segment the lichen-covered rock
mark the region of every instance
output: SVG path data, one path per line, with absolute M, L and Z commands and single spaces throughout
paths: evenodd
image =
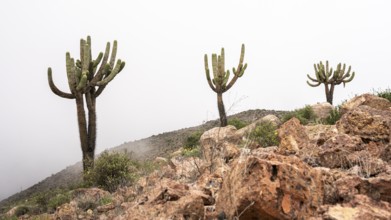
M 378 201 L 374 200 L 364 195 L 357 195 L 347 203 L 338 204 L 334 205 L 329 205 L 323 208 L 325 211 L 321 218 L 322 219 L 345 220 L 355 219 L 376 220 L 387 220 L 391 219 L 391 206 L 388 202 Z
M 383 141 L 388 143 L 390 140 L 391 118 L 391 111 L 385 110 L 378 110 L 365 105 L 362 105 L 344 114 L 341 118 L 337 123 L 337 128 L 340 133 L 344 133 L 350 135 L 355 135 L 359 136 L 364 140 L 379 141 Z
M 352 161 L 349 161 L 347 157 L 353 152 L 363 150 L 364 148 L 362 140 L 358 137 L 353 137 L 345 134 L 341 134 L 333 137 L 329 139 L 320 147 L 319 156 L 319 161 L 321 166 L 331 168 L 348 168 L 353 165 Z
M 338 131 L 335 125 L 329 125 L 317 124 L 315 125 L 307 125 L 305 126 L 306 132 L 311 142 L 311 143 L 315 144 L 319 146 L 332 137 L 338 134 Z
M 311 105 L 311 107 L 317 119 L 323 120 L 328 118 L 330 116 L 330 112 L 332 111 L 334 107 L 329 103 L 327 102 L 323 102 L 325 103 L 319 103 Z
M 343 114 L 360 106 L 365 105 L 378 110 L 391 110 L 391 102 L 384 98 L 382 98 L 372 94 L 363 94 L 355 97 L 343 104 L 340 110 Z
M 296 154 L 297 153 L 302 149 L 308 147 L 310 144 L 310 140 L 303 125 L 301 125 L 299 120 L 295 118 L 292 118 L 283 124 L 278 130 L 278 135 L 280 139 L 280 143 L 277 152 L 284 155 Z
M 250 219 L 262 216 L 266 219 L 305 219 L 317 213 L 317 208 L 330 199 L 325 197 L 325 195 L 334 195 L 332 185 L 334 181 L 333 177 L 322 169 L 313 169 L 298 158 L 293 156 L 284 156 L 271 153 L 259 153 L 256 155 L 250 155 L 244 160 L 236 159 L 232 165 L 232 169 L 224 180 L 222 188 L 219 193 L 216 202 L 216 209 L 217 213 L 225 212 L 229 220 L 241 213 L 241 219 Z
M 203 154 L 203 158 L 205 161 L 206 165 L 210 170 L 212 172 L 217 169 L 224 167 L 226 163 L 239 156 L 240 152 L 236 145 L 241 141 L 242 137 L 237 134 L 235 126 L 228 126 L 224 127 L 217 127 L 207 131 L 201 136 L 200 140 L 201 150 Z

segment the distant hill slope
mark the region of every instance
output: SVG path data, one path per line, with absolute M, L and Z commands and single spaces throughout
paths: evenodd
M 183 146 L 184 142 L 189 135 L 196 131 L 205 131 L 219 125 L 219 120 L 212 120 L 198 126 L 173 131 L 151 136 L 151 137 L 135 141 L 125 143 L 119 146 L 110 149 L 110 151 L 114 151 L 118 152 L 123 151 L 132 152 L 134 158 L 143 160 L 148 159 L 152 159 L 158 156 L 166 156 Z M 43 180 L 29 188 L 14 195 L 0 202 L 0 211 L 9 204 L 29 197 L 35 193 L 57 188 L 63 188 L 78 184 L 82 179 L 82 167 L 81 162 L 76 163 L 76 164 L 69 166 L 63 170 Z M 237 118 L 247 122 L 251 122 L 269 114 L 273 114 L 279 117 L 286 112 L 283 111 L 263 110 L 256 109 L 258 110 L 249 110 L 227 117 L 230 118 Z

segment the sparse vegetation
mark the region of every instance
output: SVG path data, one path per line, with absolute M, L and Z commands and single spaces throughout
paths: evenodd
M 237 118 L 233 118 L 228 120 L 228 125 L 232 125 L 233 126 L 237 129 L 239 130 L 240 129 L 248 125 L 250 123 L 248 123 Z
M 374 93 L 378 96 L 384 98 L 390 101 L 391 103 L 391 88 L 387 88 L 389 89 L 374 91 Z
M 48 207 L 51 212 L 53 212 L 55 211 L 57 207 L 61 206 L 62 204 L 70 202 L 71 197 L 69 192 L 64 192 L 66 193 L 62 193 L 58 194 L 50 199 L 48 203 Z
M 189 149 L 190 148 L 184 148 L 182 151 L 182 155 L 185 157 L 201 157 L 201 150 L 199 146 Z
M 342 116 L 340 110 L 340 106 L 336 106 L 336 107 L 332 109 L 329 116 L 325 119 L 324 123 L 328 125 L 335 125 L 336 123 L 341 117 Z
M 26 206 L 20 206 L 16 208 L 15 212 L 15 216 L 19 217 L 20 216 L 27 214 L 28 214 L 29 210 L 30 209 Z
M 100 156 L 95 163 L 95 167 L 86 174 L 85 175 L 87 184 L 93 186 L 97 186 L 101 188 L 110 192 L 114 192 L 118 187 L 126 185 L 130 183 L 134 180 L 135 176 L 131 173 L 130 169 L 136 165 L 124 154 L 103 152 Z
M 201 131 L 195 131 L 187 137 L 184 145 L 184 149 L 191 150 L 196 147 L 199 146 L 200 137 L 202 136 L 203 132 Z
M 292 112 L 286 113 L 282 118 L 282 122 L 285 122 L 289 120 L 294 117 L 298 119 L 299 120 L 301 124 L 306 125 L 309 123 L 315 123 L 316 117 L 314 112 L 311 106 L 307 105 L 303 108 L 297 109 Z
M 264 121 L 265 122 L 260 122 L 250 134 L 249 137 L 251 141 L 254 141 L 263 147 L 274 146 L 278 145 L 279 143 L 278 135 L 276 126 L 270 122 Z

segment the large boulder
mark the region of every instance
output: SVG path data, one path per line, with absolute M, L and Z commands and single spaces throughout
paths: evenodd
M 307 219 L 312 216 L 316 215 L 318 208 L 324 203 L 331 200 L 335 193 L 332 185 L 334 181 L 333 177 L 325 170 L 321 168 L 312 168 L 295 156 L 284 156 L 272 153 L 259 152 L 255 155 L 251 155 L 242 160 L 239 158 L 232 163 L 232 168 L 224 180 L 223 185 L 216 199 L 216 209 L 217 213 L 224 213 L 229 220 L 240 215 L 240 219 L 256 219 L 261 216 L 265 219 Z
M 387 220 L 391 219 L 391 206 L 388 202 L 374 200 L 364 195 L 356 195 L 352 200 L 347 203 L 338 204 L 334 205 L 328 205 L 323 208 L 324 212 L 320 219 L 346 220 L 354 219 L 377 220 Z
M 370 107 L 366 105 L 362 105 L 344 114 L 341 118 L 337 123 L 337 128 L 339 132 L 344 133 L 350 135 L 355 135 L 360 136 L 364 140 L 378 141 L 389 142 L 391 133 L 391 110 L 380 110 Z
M 309 146 L 310 144 L 310 140 L 306 132 L 306 130 L 304 126 L 300 124 L 300 121 L 296 118 L 292 118 L 283 124 L 278 130 L 278 135 L 280 139 L 280 145 L 279 143 L 278 153 L 285 155 L 295 154 L 299 152 L 300 150 Z
M 348 156 L 354 152 L 357 151 L 363 150 L 364 148 L 362 140 L 358 136 L 353 137 L 345 134 L 340 134 L 329 139 L 322 145 L 318 154 L 319 156 L 319 161 L 321 166 L 331 168 L 348 168 L 352 166 L 352 161 L 348 161 Z
M 311 143 L 315 144 L 319 146 L 332 137 L 338 134 L 338 131 L 335 125 L 329 125 L 317 124 L 315 125 L 306 125 L 305 128 L 307 134 L 311 142 Z
M 348 101 L 341 106 L 341 113 L 345 113 L 358 107 L 364 105 L 371 107 L 378 110 L 390 110 L 391 106 L 391 102 L 384 98 L 382 98 L 372 94 L 362 94 L 364 95 L 357 96 Z
M 330 113 L 334 108 L 330 103 L 326 102 L 322 103 L 319 103 L 311 105 L 312 110 L 313 110 L 315 115 L 317 119 L 323 120 L 327 119 L 330 115 Z
M 239 156 L 240 152 L 238 148 L 237 149 L 237 144 L 241 142 L 242 137 L 235 132 L 237 131 L 235 127 L 230 125 L 225 127 L 219 127 L 213 128 L 207 131 L 201 136 L 200 141 L 201 149 L 203 157 L 206 162 L 213 170 L 219 167 L 223 166 L 224 163 L 228 162 L 238 156 Z

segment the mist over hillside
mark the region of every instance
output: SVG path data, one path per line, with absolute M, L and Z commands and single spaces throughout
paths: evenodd
M 188 128 L 184 128 L 174 131 L 167 132 L 149 137 L 144 139 L 128 142 L 126 142 L 118 146 L 109 149 L 109 151 L 122 152 L 126 152 L 131 153 L 133 158 L 139 160 L 148 160 L 153 159 L 158 156 L 167 156 L 171 153 L 182 147 L 184 142 L 189 135 L 196 131 L 205 131 L 219 125 L 219 120 L 211 120 L 201 125 Z M 71 187 L 80 183 L 82 179 L 82 166 L 81 161 L 75 164 L 67 167 L 63 170 L 46 178 L 38 183 L 18 193 L 7 198 L 0 202 L 0 210 L 8 204 L 28 197 L 37 192 L 41 192 L 47 190 L 51 190 L 57 188 L 64 188 Z M 250 110 L 238 113 L 228 117 L 229 119 L 236 118 L 247 122 L 251 122 L 269 114 L 273 114 L 279 117 L 287 111 L 263 110 L 256 109 L 258 110 Z

